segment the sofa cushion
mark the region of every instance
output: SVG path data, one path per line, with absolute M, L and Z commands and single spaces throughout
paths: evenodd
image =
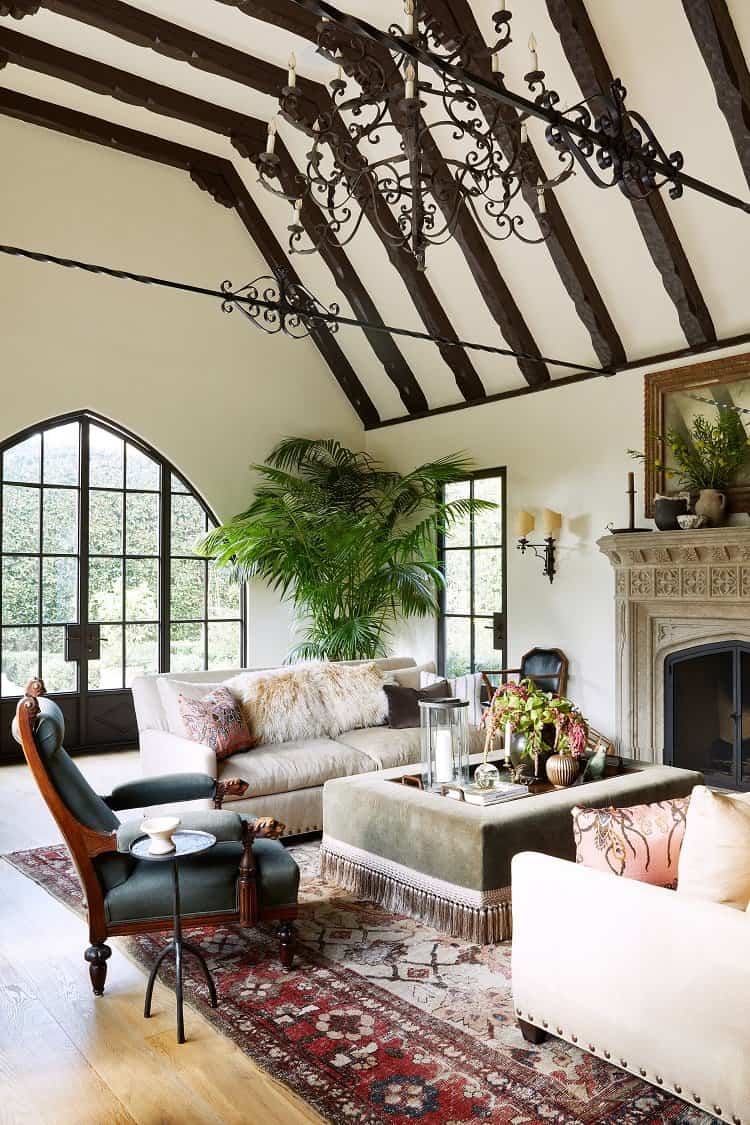
M 368 770 L 385 769 L 419 762 L 421 758 L 421 736 L 419 728 L 394 729 L 389 727 L 378 727 L 353 730 L 343 733 L 337 741 L 367 756 L 369 761 Z
M 385 684 L 383 689 L 386 695 L 388 703 L 388 711 L 387 724 L 392 729 L 420 728 L 421 721 L 419 704 L 423 701 L 444 699 L 451 695 L 447 680 L 439 680 L 428 688 L 416 689 L 395 684 Z
M 433 674 L 436 672 L 436 666 L 434 661 L 430 661 L 417 666 L 405 668 L 395 669 L 387 673 L 388 682 L 393 682 L 403 687 L 408 687 L 417 690 L 420 688 L 420 677 L 422 672 Z
M 182 737 L 189 737 L 183 718 L 180 699 L 199 701 L 205 700 L 219 685 L 212 683 L 201 683 L 162 678 L 157 678 L 157 688 L 169 732 Z
M 450 694 L 456 698 L 469 702 L 468 717 L 469 724 L 478 727 L 482 721 L 483 715 L 481 703 L 483 684 L 482 674 L 478 672 L 448 679 Z M 420 688 L 426 688 L 438 682 L 443 678 L 424 670 L 420 675 Z
M 704 786 L 697 786 L 693 791 L 688 812 L 684 842 L 680 856 L 678 893 L 719 903 L 744 911 L 750 902 L 750 796 L 731 796 L 714 792 Z
M 357 749 L 326 738 L 273 744 L 264 744 L 249 752 L 234 755 L 219 767 L 219 778 L 239 777 L 249 783 L 246 798 L 283 793 L 318 786 L 332 778 L 362 773 L 373 769 L 372 758 Z
M 627 807 L 586 808 L 576 805 L 572 810 L 574 839 L 576 844 L 576 862 L 595 869 L 659 886 L 674 889 L 677 885 L 678 863 L 685 830 L 686 814 L 691 798 L 684 797 Z

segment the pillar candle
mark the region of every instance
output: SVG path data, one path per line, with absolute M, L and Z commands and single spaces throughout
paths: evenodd
M 524 510 L 517 512 L 516 521 L 516 533 L 519 538 L 525 538 L 534 530 L 535 524 L 535 520 L 532 514 Z
M 288 87 L 296 87 L 296 58 L 293 52 L 290 56 L 288 66 Z
M 271 120 L 268 125 L 266 152 L 268 154 L 274 154 L 276 138 L 276 124 Z
M 434 740 L 435 762 L 435 780 L 439 783 L 451 783 L 453 779 L 453 756 L 451 731 L 439 728 L 435 733 Z
M 505 727 L 504 743 L 505 759 L 506 762 L 511 760 L 511 749 L 513 729 L 511 722 L 506 722 Z

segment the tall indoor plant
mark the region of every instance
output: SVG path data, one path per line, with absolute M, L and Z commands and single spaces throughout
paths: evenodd
M 385 654 L 396 618 L 426 617 L 438 613 L 437 591 L 443 582 L 437 555 L 437 534 L 478 510 L 496 507 L 488 501 L 460 499 L 447 503 L 442 500 L 442 486 L 468 473 L 471 463 L 458 454 L 422 465 L 405 475 L 386 470 L 368 454 L 347 449 L 337 441 L 288 438 L 275 447 L 264 465 L 254 465 L 262 480 L 249 509 L 207 535 L 197 550 L 233 572 L 238 579 L 261 578 L 293 602 L 303 639 L 290 655 L 296 658 L 369 659 Z

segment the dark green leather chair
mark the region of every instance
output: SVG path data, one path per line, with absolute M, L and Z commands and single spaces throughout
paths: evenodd
M 35 679 L 18 705 L 13 731 L 42 794 L 70 850 L 86 899 L 90 944 L 85 954 L 95 994 L 103 994 L 110 948 L 104 942 L 110 936 L 158 931 L 172 927 L 172 865 L 139 860 L 129 853 L 130 844 L 141 834 L 141 817 L 121 823 L 114 811 L 208 798 L 223 800 L 222 784 L 204 774 L 185 774 L 143 779 L 117 787 L 107 798 L 96 794 L 64 748 L 64 718 L 58 706 L 46 697 L 43 682 Z M 234 923 L 250 927 L 261 921 L 279 921 L 282 965 L 292 968 L 299 875 L 297 864 L 279 841 L 257 835 L 268 830 L 268 823 L 218 809 L 181 814 L 182 826 L 211 831 L 218 842 L 209 852 L 179 864 L 183 926 Z

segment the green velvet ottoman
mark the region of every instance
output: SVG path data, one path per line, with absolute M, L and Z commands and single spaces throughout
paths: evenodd
M 482 808 L 398 783 L 399 777 L 414 772 L 414 766 L 331 780 L 324 785 L 321 875 L 327 880 L 394 911 L 414 916 L 449 934 L 478 944 L 510 939 L 512 932 L 510 869 L 514 854 L 530 850 L 569 860 L 575 860 L 571 810 L 574 805 L 624 807 L 688 795 L 703 779 L 701 773 L 641 762 L 628 762 L 624 771 L 600 781 Z

